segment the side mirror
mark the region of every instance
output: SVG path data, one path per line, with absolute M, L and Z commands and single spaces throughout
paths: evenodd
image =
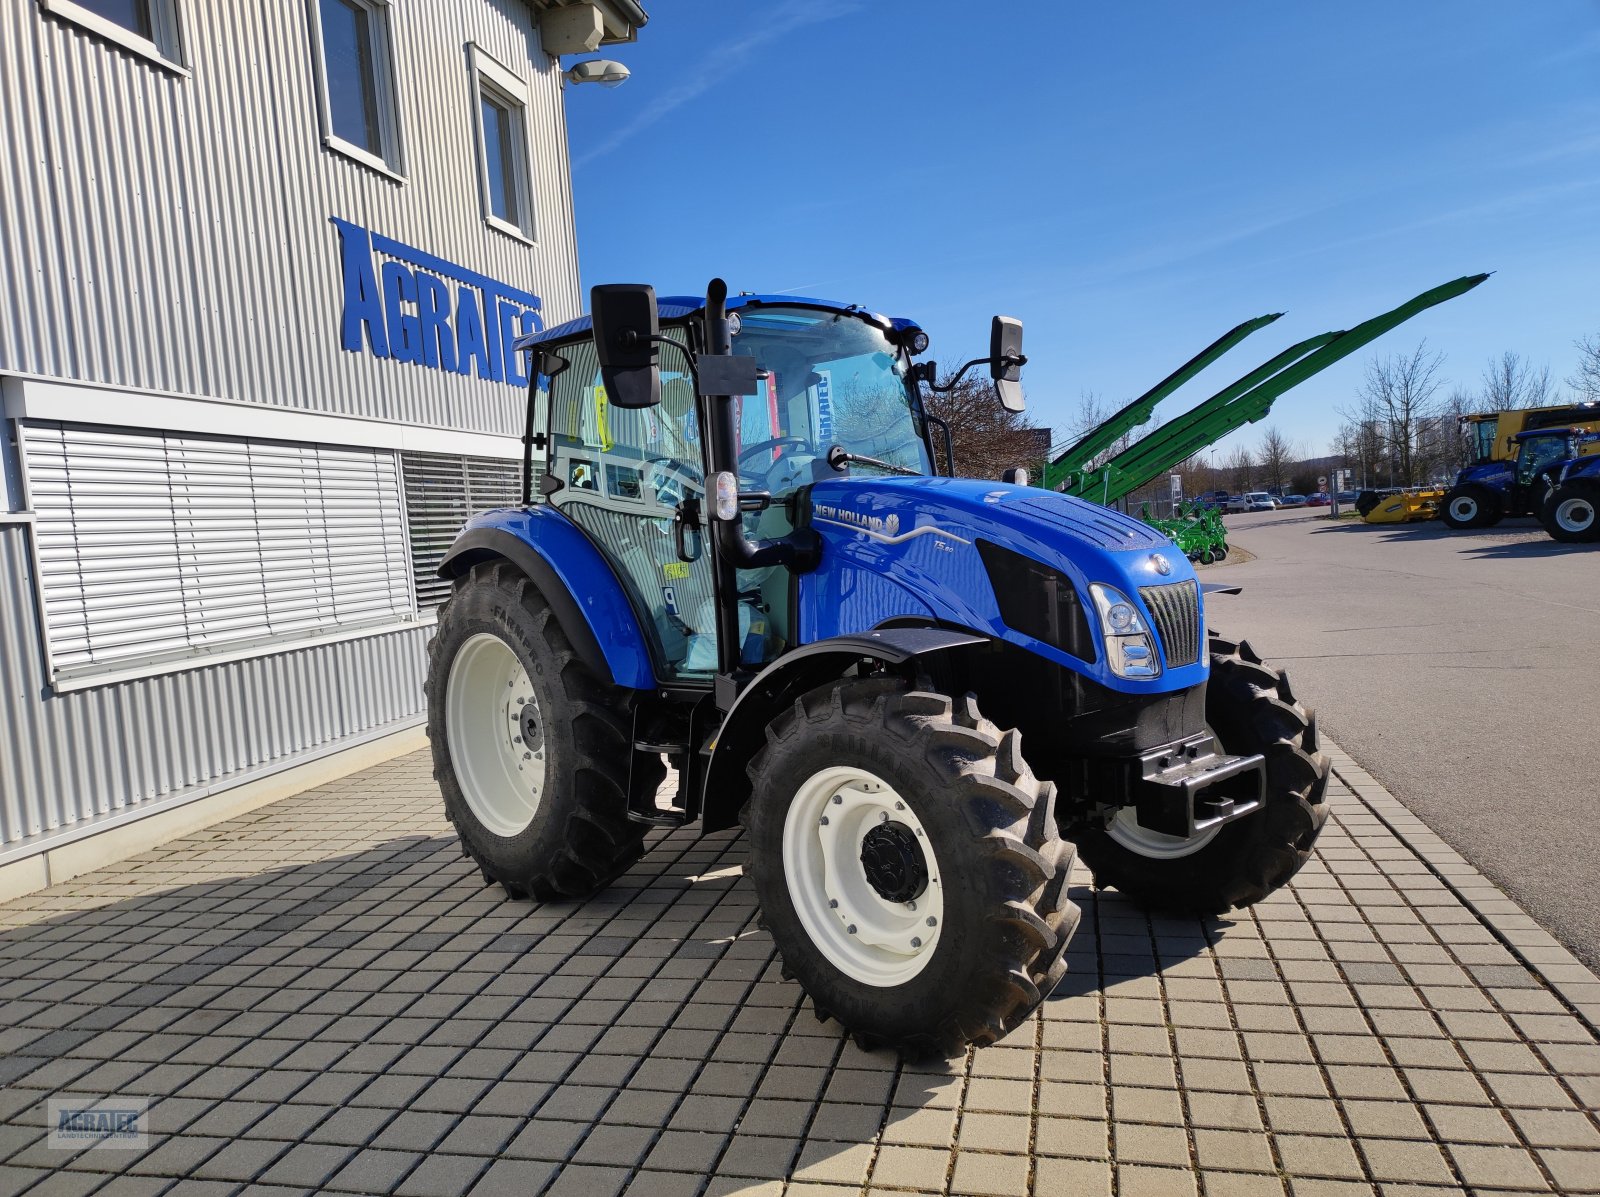
M 655 406 L 660 400 L 659 349 L 653 338 L 659 334 L 658 308 L 653 287 L 643 284 L 607 284 L 594 286 L 591 291 L 591 316 L 602 379 L 608 401 L 620 408 L 645 408 Z
M 1021 368 L 1027 359 L 1022 354 L 1022 323 L 1019 319 L 996 315 L 992 322 L 990 356 L 990 369 L 997 396 L 1005 410 L 1020 413 L 1025 409 L 1025 402 L 1020 383 Z

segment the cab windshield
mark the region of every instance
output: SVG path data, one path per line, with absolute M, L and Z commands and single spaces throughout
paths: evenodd
M 1544 468 L 1571 455 L 1568 436 L 1561 435 L 1526 439 L 1522 442 L 1518 453 L 1517 478 L 1519 482 L 1528 483 Z
M 740 408 L 739 474 L 776 494 L 838 474 L 827 465 L 829 451 L 836 446 L 856 458 L 848 463 L 852 474 L 931 473 L 921 423 L 906 382 L 907 360 L 881 329 L 862 317 L 801 307 L 754 305 L 738 309 L 733 354 L 756 358 L 760 393 L 743 397 Z

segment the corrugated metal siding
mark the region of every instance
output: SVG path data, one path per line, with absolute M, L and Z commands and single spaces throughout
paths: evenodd
M 72 693 L 47 692 L 36 613 L 27 525 L 0 524 L 0 726 L 7 740 L 0 757 L 0 849 L 34 835 L 134 807 L 190 787 L 224 783 L 232 775 L 279 762 L 354 734 L 413 721 L 423 710 L 421 687 L 429 628 L 419 627 L 381 636 L 314 647 Z
M 181 77 L 19 0 L 0 5 L 0 255 L 0 369 L 512 435 L 520 433 L 521 395 L 514 387 L 344 351 L 340 348 L 341 278 L 335 215 L 541 296 L 547 324 L 579 314 L 578 278 L 559 67 L 541 51 L 530 9 L 519 0 L 407 0 L 391 4 L 396 83 L 407 184 L 398 183 L 322 147 L 308 6 L 304 1 L 212 0 L 180 5 L 189 77 Z M 475 99 L 466 47 L 472 41 L 528 79 L 538 246 L 530 247 L 484 225 L 479 197 Z

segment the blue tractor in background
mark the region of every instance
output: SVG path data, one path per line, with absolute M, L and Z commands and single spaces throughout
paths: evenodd
M 1600 449 L 1600 437 L 1583 428 L 1558 427 L 1521 432 L 1512 437 L 1513 455 L 1509 460 L 1487 460 L 1463 468 L 1441 502 L 1439 517 L 1452 529 L 1473 529 L 1493 526 L 1508 517 L 1537 515 L 1541 517 L 1555 477 L 1568 461 Z M 1574 496 L 1581 501 L 1585 491 L 1581 482 Z
M 1242 644 L 1207 635 L 1201 585 L 1183 552 L 1148 526 L 1100 506 L 1024 485 L 938 475 L 922 387 L 935 385 L 923 330 L 847 304 L 785 296 L 729 295 L 719 279 L 704 297 L 662 298 L 639 284 L 595 287 L 589 315 L 525 339 L 537 367 L 528 412 L 523 505 L 473 516 L 440 568 L 455 584 L 429 649 L 429 737 L 447 815 L 484 876 L 515 897 L 578 898 L 606 884 L 643 856 L 647 831 L 698 820 L 706 833 L 744 824 L 761 923 L 822 1017 L 835 1016 L 862 1045 L 938 1057 L 994 1041 L 1022 1022 L 1059 981 L 1079 913 L 1068 892 L 1069 870 L 1080 851 L 1098 883 L 1160 908 L 1211 913 L 1259 902 L 1305 862 L 1324 821 L 1328 764 L 1286 678 Z M 1020 411 L 1021 325 L 997 316 L 987 365 L 1000 403 Z M 669 761 L 678 773 L 675 794 L 661 795 Z
M 1550 486 L 1540 506 L 1539 517 L 1542 525 L 1552 538 L 1567 543 L 1592 543 L 1600 540 L 1600 451 L 1586 456 L 1572 456 L 1549 471 Z M 1600 435 L 1589 433 L 1578 438 L 1577 450 L 1600 450 Z

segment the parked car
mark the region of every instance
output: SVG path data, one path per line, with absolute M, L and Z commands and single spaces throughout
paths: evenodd
M 1284 496 L 1278 500 L 1278 506 L 1286 508 L 1295 508 L 1302 507 L 1307 505 L 1307 497 L 1299 494 L 1291 494 Z
M 1305 497 L 1305 506 L 1310 507 L 1326 507 L 1331 506 L 1331 496 L 1326 492 L 1315 492 Z
M 1243 510 L 1249 512 L 1273 511 L 1277 509 L 1277 502 L 1268 494 L 1264 492 L 1248 492 L 1243 497 Z
M 1337 498 L 1338 502 L 1342 504 L 1351 504 L 1355 503 L 1358 497 L 1358 492 L 1351 490 L 1338 491 Z
M 1245 513 L 1248 509 L 1244 495 L 1231 495 L 1222 500 L 1222 510 L 1226 513 Z

